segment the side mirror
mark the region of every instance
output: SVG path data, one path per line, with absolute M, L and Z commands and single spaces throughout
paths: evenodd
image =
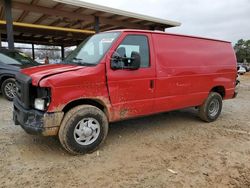
M 122 57 L 116 52 L 115 51 L 111 58 L 111 67 L 113 70 L 122 69 L 123 65 L 122 67 Z

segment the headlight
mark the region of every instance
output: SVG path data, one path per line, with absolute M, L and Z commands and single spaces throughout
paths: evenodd
M 34 102 L 34 106 L 37 110 L 41 110 L 41 111 L 45 110 L 46 104 L 46 103 L 45 99 L 40 98 L 36 98 Z
M 36 89 L 36 94 L 34 94 L 33 103 L 33 108 L 37 109 L 38 110 L 44 111 L 47 110 L 48 107 L 50 103 L 50 96 L 51 96 L 50 92 L 50 88 L 46 88 L 38 87 Z

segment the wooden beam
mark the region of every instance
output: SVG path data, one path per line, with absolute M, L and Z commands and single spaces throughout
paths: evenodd
M 91 21 L 84 21 L 84 22 L 80 20 L 78 20 L 71 24 L 67 24 L 65 27 L 77 28 L 81 29 L 88 28 L 94 29 L 94 25 L 96 24 Z M 93 15 L 94 16 L 98 16 L 98 17 L 104 14 L 105 13 L 98 12 Z M 74 27 L 77 26 L 79 27 Z M 74 12 L 76 12 L 75 10 Z M 100 24 L 101 26 L 101 23 Z
M 129 22 L 133 22 L 137 19 L 133 18 L 128 18 L 123 21 Z
M 84 24 L 79 27 L 82 28 L 89 28 L 94 29 L 94 23 L 92 22 L 84 22 Z
M 79 20 L 80 21 L 76 21 L 71 24 L 68 24 L 63 27 L 66 27 L 75 28 L 79 29 L 90 28 L 91 25 L 91 29 L 94 29 L 94 23 L 89 21 L 87 22 L 88 21 L 83 22 Z
M 17 20 L 18 22 L 22 22 L 24 19 L 29 13 L 28 11 L 23 11 L 21 15 Z M 31 4 L 36 4 L 40 1 L 38 0 L 32 0 L 30 4 L 33 5 Z
M 23 21 L 26 16 L 27 16 L 29 12 L 27 11 L 23 11 L 19 18 L 16 20 L 19 22 Z
M 48 25 L 52 26 L 55 26 L 59 24 L 61 21 L 62 23 L 62 19 L 58 19 L 54 21 L 50 24 Z
M 117 26 L 106 26 L 104 27 L 100 27 L 100 28 L 101 31 L 105 31 L 117 29 L 123 29 L 121 27 Z
M 32 23 L 36 24 L 40 23 L 45 20 L 50 16 L 46 14 L 43 15 L 34 22 Z M 57 3 L 53 8 L 55 9 L 59 9 L 63 7 L 65 5 L 61 3 Z
M 50 24 L 50 25 L 54 26 L 60 24 L 58 23 L 62 22 L 62 19 L 58 19 L 56 20 Z M 78 13 L 86 9 L 87 8 L 78 7 L 80 8 L 77 8 L 72 12 L 77 13 Z M 73 24 L 68 24 L 64 27 L 68 27 L 76 25 L 79 23 L 79 20 L 76 21 L 75 20 Z
M 49 30 L 40 29 L 34 28 L 28 28 L 16 26 L 14 26 L 14 30 L 17 32 L 25 34 L 38 35 L 54 37 L 70 38 L 74 39 L 78 39 L 80 40 L 86 36 L 90 36 L 88 34 L 80 33 L 71 33 L 69 36 L 68 32 L 59 31 Z M 5 25 L 0 25 L 0 32 L 2 33 L 6 33 Z M 20 36 L 20 35 L 18 36 L 22 37 L 25 35 Z
M 86 10 L 86 8 L 80 7 L 78 8 L 77 8 L 72 12 L 77 13 L 79 13 L 83 11 L 84 10 Z
M 17 35 L 15 35 L 15 42 L 25 43 L 32 44 L 40 44 L 49 45 L 60 46 L 62 45 L 66 47 L 66 46 L 70 46 L 79 44 L 80 42 L 86 38 L 87 37 L 80 39 L 82 40 L 76 39 L 72 40 L 57 40 L 53 39 L 53 43 L 50 42 L 50 37 L 49 39 L 43 38 L 28 37 L 24 36 L 21 37 Z M 6 41 L 7 40 L 7 36 L 6 34 L 2 34 L 2 41 Z
M 32 5 L 28 4 L 19 2 L 13 2 L 12 8 L 13 7 L 15 9 L 19 9 L 34 12 L 41 13 L 53 16 L 58 16 L 63 18 L 64 17 L 74 20 L 82 19 L 84 17 L 85 20 L 92 20 L 94 23 L 94 17 L 92 16 L 85 16 L 81 14 L 69 12 L 68 11 L 64 11 L 51 8 L 43 7 L 44 6 Z
M 47 17 L 48 19 L 50 15 L 45 14 L 43 15 L 34 22 L 32 23 L 37 24 L 38 24 L 47 19 Z M 61 3 L 57 3 L 53 8 L 55 8 L 59 9 L 63 7 L 65 5 Z
M 94 24 L 95 16 L 78 13 L 70 12 L 61 10 L 57 10 L 52 8 L 42 7 L 44 6 L 32 5 L 28 4 L 14 1 L 12 7 L 15 9 L 19 9 L 34 12 L 41 13 L 49 15 L 56 16 L 65 17 L 70 19 L 73 20 L 92 21 Z M 100 23 L 105 24 L 115 25 L 119 26 L 124 27 L 125 24 L 123 22 L 114 20 L 108 18 L 100 17 L 99 19 Z M 144 29 L 148 29 L 148 28 L 142 25 L 133 23 L 126 23 L 126 27 L 131 28 L 137 28 Z
M 43 15 L 39 18 L 34 22 L 32 23 L 37 24 L 38 24 L 45 20 L 50 16 L 48 15 Z

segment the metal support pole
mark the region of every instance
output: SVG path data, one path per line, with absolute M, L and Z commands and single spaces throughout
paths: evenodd
M 12 6 L 11 3 L 12 5 L 12 0 L 4 0 L 5 10 L 5 14 L 6 24 L 7 34 L 8 48 L 10 49 L 14 49 L 14 42 L 13 29 L 13 25 L 12 14 L 11 10 Z
M 35 55 L 34 44 L 32 42 L 32 57 L 34 61 L 35 59 Z
M 2 43 L 1 45 L 2 39 L 1 41 L 2 37 L 1 39 L 1 32 L 0 34 L 0 47 L 2 47 Z
M 99 33 L 99 17 L 95 16 L 95 24 L 94 28 L 96 33 Z
M 64 47 L 62 44 L 61 49 L 61 59 L 63 60 L 65 58 L 65 54 Z

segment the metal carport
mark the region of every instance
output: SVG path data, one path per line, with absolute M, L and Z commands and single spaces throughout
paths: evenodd
M 166 20 L 120 10 L 85 2 L 77 0 L 71 1 L 73 0 L 0 0 L 0 40 L 8 42 L 8 47 L 13 50 L 15 42 L 34 44 L 57 45 L 62 47 L 76 45 L 78 44 L 88 36 L 97 32 L 114 29 L 128 28 L 156 30 L 165 30 L 165 28 L 179 26 L 180 23 L 173 21 Z

